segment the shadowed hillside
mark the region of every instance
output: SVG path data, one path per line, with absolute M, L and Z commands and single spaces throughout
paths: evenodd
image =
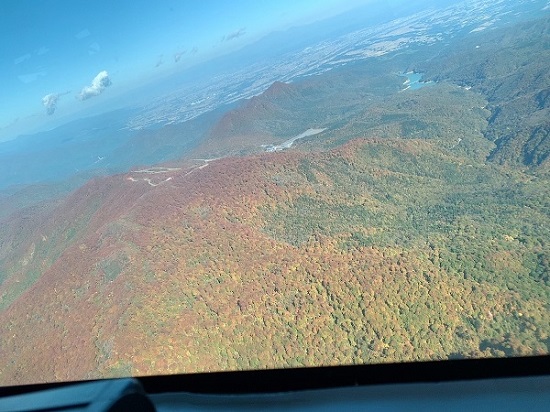
M 496 143 L 496 147 L 489 156 L 489 160 L 516 165 L 540 166 L 547 163 L 550 152 L 550 105 L 548 98 L 550 87 L 550 18 L 543 19 L 472 36 L 450 47 L 436 60 L 418 66 L 428 74 L 429 78 L 441 81 L 448 81 L 467 87 L 486 96 L 489 103 L 487 109 L 491 111 L 488 127 L 485 134 L 488 139 Z

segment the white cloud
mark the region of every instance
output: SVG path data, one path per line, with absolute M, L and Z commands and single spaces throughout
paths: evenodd
M 42 103 L 46 109 L 46 114 L 48 115 L 52 115 L 55 111 L 60 97 L 69 93 L 69 91 L 62 93 L 51 93 L 47 95 L 42 98 Z
M 183 51 L 174 53 L 173 58 L 175 63 L 179 62 L 179 61 L 186 52 L 186 50 Z
M 229 41 L 237 38 L 242 36 L 246 34 L 246 28 L 243 27 L 222 37 L 222 41 Z
M 157 62 L 155 66 L 156 67 L 158 67 L 164 63 L 163 57 L 162 53 L 161 55 L 159 55 Z
M 102 93 L 106 88 L 112 84 L 107 71 L 102 71 L 96 75 L 92 82 L 90 86 L 86 86 L 82 89 L 77 98 L 81 100 L 85 100 L 98 95 Z
M 45 106 L 47 115 L 51 115 L 55 112 L 59 98 L 59 94 L 56 94 L 52 93 L 47 95 L 42 98 L 42 104 Z
M 91 33 L 87 28 L 82 30 L 75 35 L 75 37 L 79 40 L 83 39 L 91 35 Z
M 15 59 L 14 60 L 14 64 L 16 65 L 21 63 L 31 58 L 31 54 L 29 53 L 27 53 Z
M 48 73 L 45 71 L 41 71 L 37 72 L 18 75 L 18 79 L 23 83 L 30 83 L 36 81 L 39 77 L 44 76 Z
M 41 55 L 43 55 L 49 52 L 50 50 L 50 49 L 44 46 L 41 47 L 41 48 L 36 51 L 36 54 L 40 56 Z
M 95 54 L 99 52 L 101 48 L 99 44 L 96 42 L 94 42 L 90 44 L 88 48 L 88 54 L 91 55 Z

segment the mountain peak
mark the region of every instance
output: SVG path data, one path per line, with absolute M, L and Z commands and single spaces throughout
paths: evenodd
M 287 95 L 293 91 L 293 86 L 288 83 L 283 82 L 279 81 L 275 81 L 269 88 L 264 91 L 263 95 L 270 98 L 282 96 Z

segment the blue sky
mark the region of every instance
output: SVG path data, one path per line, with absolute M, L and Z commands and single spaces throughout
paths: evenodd
M 319 0 L 235 0 L 231 1 L 213 0 L 103 0 L 87 1 L 65 0 L 2 0 L 0 18 L 0 71 L 4 80 L 0 98 L 0 139 L 6 139 L 1 129 L 15 131 L 32 124 L 44 124 L 68 111 L 78 110 L 134 86 L 169 70 L 178 70 L 222 53 L 226 53 L 275 30 L 307 23 L 337 14 L 363 1 Z M 95 90 L 92 82 L 101 71 L 107 71 L 112 84 Z M 49 95 L 49 102 L 57 104 L 49 117 L 41 99 Z M 91 98 L 81 101 L 76 98 L 85 87 L 91 87 Z

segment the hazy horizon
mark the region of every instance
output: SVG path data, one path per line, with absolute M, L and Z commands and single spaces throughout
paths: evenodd
M 57 1 L 45 3 L 15 2 L 4 5 L 5 11 L 0 18 L 0 31 L 17 40 L 0 47 L 0 53 L 5 57 L 0 67 L 10 80 L 3 88 L 3 98 L 0 104 L 0 142 L 13 139 L 23 134 L 50 129 L 87 113 L 101 111 L 100 105 L 106 105 L 135 89 L 233 51 L 255 42 L 271 33 L 329 18 L 357 6 L 372 3 L 373 1 L 344 2 L 336 0 L 314 1 L 263 3 L 245 1 L 232 6 L 216 1 L 184 3 L 167 1 L 161 2 L 119 2 L 115 5 L 96 3 L 93 10 L 86 10 L 73 2 Z M 108 74 L 111 84 L 100 91 L 93 91 L 93 80 L 101 71 Z M 88 87 L 92 92 L 82 100 L 82 91 Z M 17 21 L 30 21 L 22 26 Z M 45 33 L 40 37 L 33 33 Z

